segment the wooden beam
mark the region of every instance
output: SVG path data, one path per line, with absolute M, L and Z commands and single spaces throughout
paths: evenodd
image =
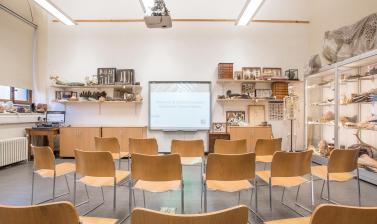
M 77 23 L 135 23 L 144 22 L 144 19 L 92 19 L 94 20 L 88 19 L 79 19 L 74 21 Z M 173 22 L 195 22 L 214 23 L 234 23 L 237 21 L 234 19 L 190 19 L 182 18 L 180 19 L 172 19 Z M 251 22 L 260 23 L 266 23 L 285 24 L 309 24 L 310 22 L 306 20 L 254 20 Z M 53 20 L 53 22 L 60 22 L 57 20 Z

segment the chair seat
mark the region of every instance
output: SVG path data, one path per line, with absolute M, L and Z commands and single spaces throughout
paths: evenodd
M 201 164 L 203 160 L 202 159 L 201 157 L 181 157 L 181 163 L 182 165 L 191 166 L 189 165 L 193 166 L 191 165 Z
M 130 153 L 128 152 L 121 152 L 119 153 L 111 153 L 114 160 L 115 159 L 119 159 L 124 158 L 130 156 Z
M 59 176 L 67 175 L 66 174 L 74 172 L 76 168 L 75 169 L 75 164 L 71 163 L 60 163 L 62 164 L 58 164 L 55 166 L 56 174 L 57 178 Z M 37 173 L 37 174 L 44 178 L 52 178 L 54 175 L 54 170 L 42 169 L 35 172 Z
M 334 181 L 341 182 L 348 181 L 354 177 L 354 175 L 353 173 L 345 172 L 343 173 L 330 173 L 329 176 L 330 181 Z M 318 177 L 324 180 L 327 180 L 328 168 L 327 166 L 313 166 L 312 168 L 311 166 L 312 173 L 313 175 Z
M 118 223 L 118 220 L 116 219 L 106 218 L 96 217 L 92 217 L 80 216 L 79 219 L 81 224 L 114 224 Z
M 292 187 L 300 185 L 308 181 L 308 180 L 300 176 L 296 177 L 273 177 L 272 180 L 272 186 L 277 186 Z M 264 182 L 269 183 L 269 179 L 271 175 L 271 172 L 269 171 L 257 171 L 256 174 L 259 178 L 261 178 Z
M 256 156 L 256 162 L 271 163 L 272 161 L 273 156 L 271 155 L 266 155 L 264 156 Z
M 300 218 L 296 218 L 286 219 L 277 220 L 273 221 L 265 222 L 265 224 L 308 224 L 310 223 L 310 219 L 312 218 L 309 217 L 304 217 Z
M 114 186 L 114 178 L 112 177 L 100 177 L 86 176 L 79 179 L 80 182 L 89 186 L 96 187 Z M 116 170 L 116 182 L 117 184 L 121 182 L 127 178 L 130 174 L 130 172 L 128 171 L 120 170 Z
M 253 187 L 251 183 L 250 182 L 246 180 L 234 181 L 220 181 L 212 180 L 208 180 L 206 181 L 207 189 L 210 190 L 228 192 L 238 192 L 238 191 L 251 189 Z
M 171 181 L 146 181 L 138 180 L 134 186 L 134 190 L 135 189 L 143 190 L 156 193 L 166 192 L 176 190 L 180 190 L 181 188 L 181 180 Z

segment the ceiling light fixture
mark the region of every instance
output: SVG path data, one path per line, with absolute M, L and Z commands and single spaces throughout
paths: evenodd
M 239 26 L 245 26 L 249 24 L 252 20 L 256 14 L 263 4 L 265 0 L 247 0 L 246 4 L 241 13 L 239 17 L 236 22 L 236 25 Z
M 71 26 L 76 24 L 73 20 L 66 15 L 51 2 L 48 0 L 34 0 L 34 1 L 49 13 L 53 16 L 55 17 L 63 23 L 63 24 Z

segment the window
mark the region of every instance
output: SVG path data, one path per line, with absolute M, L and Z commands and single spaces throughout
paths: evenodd
M 7 86 L 0 86 L 0 100 L 6 100 L 4 101 L 9 100 L 7 101 L 11 100 L 11 87 Z
M 0 84 L 0 101 L 12 101 L 13 103 L 20 104 L 31 104 L 32 100 L 32 91 L 27 89 L 13 87 L 7 86 L 1 86 Z

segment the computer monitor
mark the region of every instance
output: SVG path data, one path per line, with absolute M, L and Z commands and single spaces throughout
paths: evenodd
M 53 123 L 57 124 L 64 123 L 65 121 L 65 111 L 47 111 L 46 116 L 46 122 L 49 123 Z

